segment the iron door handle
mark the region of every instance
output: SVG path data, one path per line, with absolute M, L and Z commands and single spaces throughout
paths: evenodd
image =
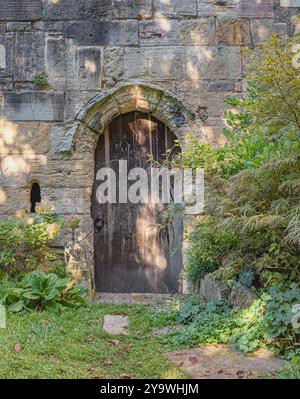
M 104 222 L 102 217 L 97 217 L 95 220 L 95 228 L 97 232 L 101 231 L 102 230 L 104 226 Z

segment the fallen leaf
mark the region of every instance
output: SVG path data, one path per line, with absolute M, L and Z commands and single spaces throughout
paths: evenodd
M 113 362 L 109 359 L 107 360 L 106 360 L 103 362 L 105 366 L 106 364 L 108 366 L 113 364 Z
M 241 370 L 237 371 L 236 373 L 238 376 L 246 374 L 245 373 L 245 371 Z
M 130 350 L 130 349 L 132 345 L 133 344 L 129 343 L 125 345 L 124 344 L 124 348 L 126 351 Z
M 89 367 L 88 371 L 92 372 L 96 372 L 98 370 L 94 367 Z
M 198 363 L 198 359 L 195 357 L 190 357 L 189 360 L 189 362 L 193 365 L 197 364 Z
M 217 374 L 221 374 L 225 371 L 223 369 L 219 369 L 217 372 Z
M 132 376 L 128 374 L 121 374 L 120 377 L 122 379 L 132 379 Z
M 59 363 L 59 358 L 56 356 L 52 356 L 51 359 L 52 362 L 56 364 Z
M 176 367 L 179 368 L 183 366 L 184 362 L 182 361 L 176 363 Z
M 68 371 L 66 370 L 61 368 L 58 370 L 62 373 L 66 373 Z
M 120 341 L 116 339 L 112 339 L 114 340 L 110 340 L 109 342 L 116 346 L 118 346 L 120 343 Z
M 22 344 L 18 343 L 16 344 L 15 344 L 13 352 L 14 350 L 14 352 L 18 352 L 23 348 Z

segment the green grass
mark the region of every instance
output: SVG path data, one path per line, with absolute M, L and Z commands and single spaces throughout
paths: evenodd
M 33 312 L 21 315 L 8 313 L 7 322 L 7 328 L 0 330 L 0 378 L 12 379 L 17 378 L 52 378 L 56 379 L 69 378 L 119 378 L 123 374 L 128 374 L 134 378 L 181 378 L 185 377 L 174 366 L 167 362 L 164 354 L 164 350 L 157 338 L 149 335 L 149 329 L 154 325 L 149 308 L 137 306 L 111 306 L 91 304 L 78 309 L 65 309 L 59 313 L 51 311 Z M 130 316 L 130 335 L 114 337 L 110 336 L 102 331 L 104 314 L 121 314 Z M 115 346 L 111 340 L 116 338 L 121 342 Z M 21 350 L 14 350 L 16 344 L 21 344 Z M 111 361 L 112 365 L 104 365 L 107 360 Z

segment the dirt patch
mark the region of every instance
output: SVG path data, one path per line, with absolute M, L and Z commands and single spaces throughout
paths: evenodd
M 240 352 L 236 351 L 234 347 L 230 345 L 201 345 L 200 347 L 192 349 L 183 350 L 175 352 L 167 353 L 167 358 L 173 363 L 175 363 L 180 370 L 195 379 L 254 379 L 259 378 L 267 374 L 274 374 L 282 370 L 285 361 L 274 356 L 273 352 L 263 349 L 257 351 L 248 355 Z

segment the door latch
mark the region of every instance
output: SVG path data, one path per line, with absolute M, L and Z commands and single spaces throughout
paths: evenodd
M 101 231 L 102 230 L 104 226 L 104 222 L 102 217 L 100 216 L 98 216 L 95 220 L 95 228 L 97 232 Z

